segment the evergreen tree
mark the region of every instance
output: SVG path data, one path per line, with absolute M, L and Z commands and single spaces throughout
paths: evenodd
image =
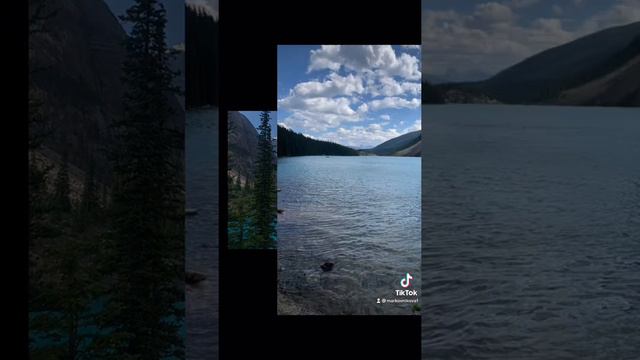
M 89 169 L 85 176 L 83 191 L 79 206 L 76 210 L 76 225 L 79 231 L 83 231 L 87 229 L 95 219 L 98 214 L 99 204 L 100 203 L 95 176 L 95 166 L 93 161 L 90 160 Z
M 184 204 L 182 200 L 180 133 L 171 128 L 169 121 L 172 115 L 168 99 L 179 90 L 171 84 L 175 74 L 169 68 L 170 55 L 165 42 L 166 15 L 164 7 L 156 0 L 136 0 L 121 19 L 132 24 L 130 35 L 126 42 L 127 57 L 123 66 L 125 91 L 123 118 L 114 123 L 115 144 L 111 155 L 114 167 L 114 186 L 111 201 L 112 230 L 109 245 L 110 255 L 106 264 L 108 271 L 114 275 L 113 287 L 109 291 L 102 326 L 109 329 L 111 336 L 102 343 L 103 357 L 117 359 L 158 359 L 170 356 L 184 358 L 183 341 L 179 333 L 184 310 L 179 308 L 178 303 L 184 301 L 184 290 L 177 282 L 177 273 L 183 274 L 184 242 Z
M 53 197 L 53 208 L 58 215 L 69 213 L 71 209 L 70 190 L 69 167 L 68 157 L 65 153 L 63 157 L 63 161 L 61 166 L 57 173 Z
M 274 221 L 276 216 L 275 199 L 276 192 L 275 183 L 275 174 L 273 162 L 273 152 L 271 134 L 270 116 L 269 112 L 265 111 L 261 113 L 258 140 L 258 156 L 255 171 L 255 185 L 253 189 L 254 197 L 254 204 L 255 242 L 257 247 L 262 248 L 269 248 L 273 247 L 272 237 L 275 231 Z
M 331 142 L 312 139 L 281 126 L 277 126 L 278 135 L 277 148 L 277 156 L 283 157 L 288 156 L 328 155 L 351 156 L 359 156 L 358 151 L 348 147 Z

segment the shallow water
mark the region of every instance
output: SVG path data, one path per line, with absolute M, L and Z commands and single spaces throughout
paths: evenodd
M 413 287 L 420 290 L 420 158 L 374 157 L 307 156 L 302 157 L 278 158 L 278 208 L 285 211 L 278 216 L 277 231 L 278 235 L 279 289 L 296 302 L 318 314 L 412 314 L 412 304 L 377 304 L 377 298 L 392 298 L 402 277 L 409 271 L 414 278 Z M 320 267 L 325 262 L 335 262 L 333 270 L 324 273 Z
M 219 180 L 218 167 L 218 110 L 214 108 L 206 110 L 187 111 L 186 122 L 185 160 L 186 164 L 186 207 L 199 210 L 196 215 L 186 217 L 186 270 L 204 274 L 207 278 L 193 287 L 186 285 L 186 322 L 187 330 L 186 359 L 218 359 L 218 220 L 218 184 Z
M 423 359 L 546 359 L 557 358 L 640 359 L 640 109 L 469 105 L 423 106 L 423 180 L 422 315 Z

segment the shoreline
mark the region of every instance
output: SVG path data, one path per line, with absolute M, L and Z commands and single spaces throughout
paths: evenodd
M 320 315 L 312 310 L 296 302 L 286 295 L 279 289 L 277 291 L 277 315 L 282 315 L 287 316 L 294 315 L 292 316 L 301 315 Z

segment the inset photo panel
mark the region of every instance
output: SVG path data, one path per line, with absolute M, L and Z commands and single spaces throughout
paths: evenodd
M 228 111 L 228 167 L 227 171 L 228 191 L 228 219 L 227 228 L 229 249 L 276 249 L 276 167 L 277 163 L 276 142 L 276 113 L 271 111 Z
M 282 45 L 278 47 L 278 158 L 277 181 L 278 280 L 277 311 L 279 315 L 419 315 L 421 279 L 421 80 L 420 47 L 415 45 Z

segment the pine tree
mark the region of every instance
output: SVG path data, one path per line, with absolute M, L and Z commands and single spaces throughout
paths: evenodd
M 177 273 L 183 273 L 184 243 L 184 204 L 182 200 L 181 166 L 179 161 L 182 156 L 179 133 L 171 128 L 169 123 L 172 113 L 168 98 L 179 90 L 171 84 L 175 74 L 169 68 L 170 55 L 165 42 L 166 13 L 164 7 L 156 0 L 136 0 L 121 19 L 132 24 L 131 33 L 126 42 L 127 56 L 123 68 L 125 89 L 123 118 L 114 124 L 115 143 L 111 156 L 114 167 L 114 184 L 111 202 L 112 232 L 110 238 L 110 254 L 106 266 L 116 279 L 110 290 L 102 325 L 111 331 L 111 337 L 102 343 L 105 357 L 116 359 L 130 358 L 155 360 L 169 356 L 182 358 L 184 342 L 179 333 L 184 310 L 176 305 L 184 300 L 184 292 L 177 282 Z
M 95 219 L 98 214 L 100 204 L 95 176 L 95 165 L 93 161 L 90 160 L 89 169 L 85 176 L 83 191 L 79 206 L 76 210 L 76 222 L 77 230 L 81 232 L 86 230 L 96 219 Z
M 69 213 L 71 210 L 70 189 L 69 166 L 68 157 L 65 153 L 63 157 L 63 161 L 61 166 L 58 171 L 56 178 L 52 202 L 52 207 L 57 214 L 60 215 Z
M 255 243 L 258 248 L 269 248 L 273 247 L 272 237 L 275 230 L 274 225 L 274 221 L 276 216 L 275 199 L 275 179 L 273 161 L 273 151 L 271 135 L 270 115 L 268 111 L 261 112 L 258 140 L 258 156 L 255 171 L 255 185 L 253 189 L 255 205 L 254 203 Z

